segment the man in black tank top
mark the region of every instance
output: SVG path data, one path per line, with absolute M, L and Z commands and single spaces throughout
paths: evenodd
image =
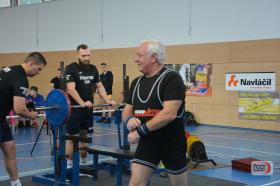
M 5 158 L 4 159 L 7 171 L 10 177 L 11 183 L 12 186 L 21 186 L 21 182 L 19 181 L 17 168 L 15 143 L 9 126 L 5 118 L 12 109 L 16 114 L 33 119 L 37 118 L 37 112 L 29 111 L 26 107 L 26 101 L 25 97 L 29 86 L 29 83 L 27 77 L 33 77 L 39 74 L 44 67 L 47 63 L 44 57 L 41 53 L 37 52 L 33 52 L 28 55 L 25 60 L 22 64 L 4 68 L 0 70 L 0 147 L 3 152 Z
M 149 41 L 143 41 L 138 48 L 135 62 L 138 66 L 138 69 L 143 75 L 137 78 L 132 81 L 128 96 L 125 101 L 126 105 L 122 114 L 123 120 L 129 130 L 128 141 L 132 144 L 138 143 L 134 159 L 132 161 L 132 174 L 129 185 L 146 185 L 150 177 L 161 161 L 168 172 L 172 185 L 180 186 L 187 185 L 187 178 L 185 172 L 187 168 L 186 159 L 186 149 L 187 147 L 183 122 L 182 117 L 184 111 L 185 99 L 185 86 L 179 74 L 164 67 L 163 63 L 165 59 L 165 50 L 163 45 L 159 41 L 151 40 Z

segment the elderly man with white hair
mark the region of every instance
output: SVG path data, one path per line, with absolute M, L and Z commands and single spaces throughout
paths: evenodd
M 187 185 L 187 179 L 186 172 L 187 168 L 186 157 L 186 149 L 187 145 L 182 117 L 184 112 L 185 98 L 185 86 L 182 79 L 179 74 L 164 67 L 165 53 L 165 48 L 158 40 L 145 40 L 139 45 L 135 60 L 139 71 L 143 74 L 132 81 L 128 96 L 125 101 L 126 105 L 122 114 L 123 121 L 129 131 L 128 140 L 131 144 L 138 144 L 135 155 L 135 157 L 132 161 L 132 173 L 129 185 L 134 186 L 139 185 L 143 186 L 147 184 L 150 177 L 161 161 L 168 172 L 172 185 L 181 186 Z

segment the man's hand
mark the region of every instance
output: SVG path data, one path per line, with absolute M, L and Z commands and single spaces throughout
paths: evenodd
M 32 101 L 33 100 L 30 99 L 26 100 L 26 105 L 32 102 Z
M 91 101 L 87 101 L 83 103 L 85 104 L 81 105 L 85 107 L 92 108 L 93 106 L 93 105 Z
M 127 126 L 126 124 L 128 130 L 130 131 L 134 131 L 136 129 L 141 125 L 141 121 L 137 118 L 135 117 L 130 118 L 127 122 Z
M 128 142 L 131 144 L 137 144 L 139 141 L 140 137 L 137 131 L 138 130 L 133 130 L 135 131 L 129 132 L 128 137 Z
M 30 117 L 31 119 L 35 119 L 38 118 L 38 112 L 31 112 L 31 116 Z
M 106 102 L 106 103 L 111 105 L 112 106 L 116 106 L 117 105 L 115 101 L 113 100 L 109 100 L 107 101 Z

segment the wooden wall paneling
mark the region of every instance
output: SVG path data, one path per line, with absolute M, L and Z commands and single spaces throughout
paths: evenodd
M 228 106 L 222 105 L 217 105 L 195 104 L 193 105 L 192 106 L 192 111 L 195 116 L 195 117 L 199 123 L 208 124 L 220 124 L 227 125 L 227 124 L 229 121 L 229 115 L 231 110 L 230 110 Z
M 212 67 L 212 85 L 221 85 L 225 86 L 225 75 L 228 71 L 229 73 L 230 65 L 229 63 L 228 63 L 214 63 Z
M 111 57 L 112 59 L 112 49 L 96 49 L 91 51 L 91 63 L 95 65 L 98 69 L 99 71 L 100 69 L 100 67 L 101 63 L 105 63 L 110 67 L 112 64 Z
M 280 61 L 280 39 L 269 39 L 267 40 L 248 41 L 236 42 L 232 42 L 231 45 L 231 61 L 232 63 L 239 62 L 249 62 L 253 63 L 267 61 L 273 62 L 278 61 Z
M 279 62 L 275 62 L 267 61 L 251 63 L 231 63 L 230 66 L 230 71 L 233 72 L 276 72 L 276 74 L 279 74 L 280 72 L 280 60 L 279 58 Z
M 26 54 L 24 53 L 10 53 L 8 54 L 0 54 L 0 59 L 1 67 L 5 66 L 9 66 L 21 64 L 24 60 L 26 58 Z
M 229 61 L 230 44 L 226 43 L 217 43 L 215 44 L 204 44 L 184 45 L 172 46 L 168 46 L 166 50 L 167 63 L 175 64 L 194 63 L 224 63 Z
M 213 63 L 213 74 L 212 79 L 213 97 L 186 97 L 186 105 L 187 109 L 194 113 L 198 122 L 206 124 L 231 126 L 262 129 L 272 130 L 276 130 L 280 131 L 279 126 L 279 122 L 247 120 L 240 120 L 238 117 L 238 91 L 225 91 L 225 74 L 228 72 L 248 72 L 271 71 L 275 71 L 277 76 L 277 91 L 280 91 L 280 39 L 274 39 L 270 40 L 248 41 L 219 43 L 203 44 L 185 45 L 167 46 L 166 49 L 167 56 L 166 63 L 173 64 L 196 63 Z M 99 68 L 102 62 L 108 63 L 110 69 L 114 74 L 113 98 L 119 102 L 121 98 L 121 92 L 123 88 L 122 65 L 127 63 L 127 76 L 129 74 L 130 82 L 140 74 L 134 61 L 136 53 L 136 48 L 118 48 L 114 49 L 99 49 L 91 51 L 92 55 L 91 62 Z M 56 75 L 56 70 L 61 60 L 65 61 L 66 65 L 76 60 L 75 50 L 72 51 L 46 52 L 42 53 L 47 57 L 48 64 L 39 76 L 30 79 L 30 85 L 37 85 L 41 93 L 45 95 L 49 92 L 49 80 Z M 24 59 L 28 53 L 11 53 L 9 54 L 0 54 L 0 58 L 1 66 L 10 66 L 16 64 L 20 64 Z M 96 103 L 99 103 L 99 96 L 95 95 Z
M 136 54 L 137 51 L 136 48 L 120 48 L 118 49 L 112 49 L 112 63 L 120 65 L 124 64 L 124 63 L 128 65 L 130 64 L 134 64 L 134 61 Z

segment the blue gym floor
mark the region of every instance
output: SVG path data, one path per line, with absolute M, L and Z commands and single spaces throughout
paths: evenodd
M 260 185 L 264 186 L 273 185 L 273 186 L 280 185 L 280 132 L 264 131 L 226 127 L 201 125 L 197 127 L 192 126 L 185 128 L 193 135 L 198 135 L 205 144 L 209 158 L 213 159 L 217 162 L 229 166 L 222 168 L 211 169 L 200 171 L 194 171 L 191 173 L 211 177 L 253 185 Z M 39 131 L 39 129 L 29 128 L 22 128 L 14 131 L 14 135 L 16 142 L 18 165 L 20 176 L 32 175 L 52 170 L 52 160 L 49 139 L 46 128 L 44 128 L 32 156 L 30 156 L 31 149 Z M 272 176 L 252 176 L 251 174 L 235 170 L 230 167 L 232 161 L 230 160 L 244 158 L 246 157 L 253 157 L 262 160 L 271 160 L 274 164 L 274 172 Z M 93 143 L 96 145 L 111 146 L 118 147 L 117 128 L 115 124 L 103 124 L 95 123 L 95 132 L 93 136 Z M 0 153 L 0 181 L 9 179 L 5 170 L 3 158 L 3 153 Z

